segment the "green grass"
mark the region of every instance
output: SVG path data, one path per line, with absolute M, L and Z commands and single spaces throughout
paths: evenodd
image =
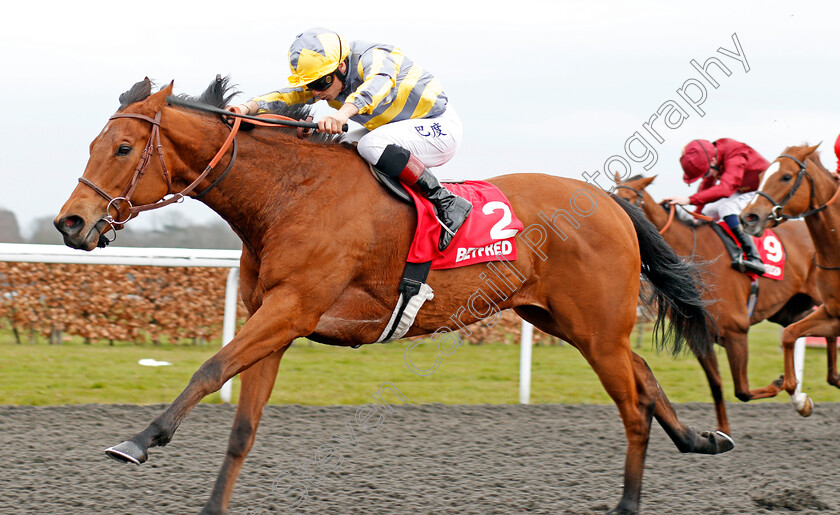
M 270 403 L 319 405 L 367 403 L 383 383 L 393 383 L 411 403 L 496 404 L 518 403 L 519 346 L 496 344 L 477 346 L 462 345 L 450 356 L 441 356 L 440 366 L 429 376 L 418 376 L 406 367 L 403 355 L 408 342 L 368 345 L 356 350 L 297 341 L 284 357 Z M 9 332 L 0 332 L 0 404 L 49 405 L 92 403 L 169 403 L 179 394 L 199 365 L 218 349 L 218 342 L 203 347 L 166 345 L 151 346 L 88 344 L 73 341 L 58 345 L 15 343 Z M 611 403 L 594 373 L 574 348 L 567 346 L 533 348 L 531 403 Z M 707 381 L 696 360 L 689 356 L 671 357 L 668 353 L 656 354 L 647 334 L 642 349 L 637 350 L 648 362 L 669 398 L 675 402 L 711 402 Z M 763 322 L 751 329 L 749 375 L 753 389 L 764 386 L 783 372 L 778 326 Z M 825 384 L 826 362 L 824 349 L 807 349 L 804 388 L 816 402 L 840 402 L 840 391 Z M 429 368 L 435 361 L 436 347 L 425 343 L 412 350 L 412 358 L 417 367 Z M 727 401 L 735 401 L 725 353 L 717 348 Z M 145 357 L 170 362 L 173 366 L 147 368 L 136 363 Z M 788 402 L 788 395 L 784 394 L 766 402 Z M 218 392 L 208 397 L 204 402 L 221 402 Z M 234 400 L 238 394 L 238 378 L 234 380 Z

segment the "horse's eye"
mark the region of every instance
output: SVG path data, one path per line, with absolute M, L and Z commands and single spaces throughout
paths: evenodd
M 781 182 L 790 182 L 792 179 L 792 175 L 790 174 L 785 174 L 780 178 Z
M 116 154 L 118 156 L 123 156 L 127 155 L 131 152 L 132 148 L 131 146 L 124 144 L 123 144 L 118 147 Z

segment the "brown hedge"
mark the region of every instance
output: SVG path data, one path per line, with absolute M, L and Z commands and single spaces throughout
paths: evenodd
M 0 262 L 0 319 L 4 319 L 19 332 L 25 331 L 51 338 L 64 334 L 78 336 L 90 341 L 116 340 L 141 343 L 166 341 L 172 343 L 220 338 L 223 320 L 225 289 L 228 270 L 223 268 L 199 268 L 23 263 Z M 462 336 L 466 342 L 474 344 L 501 342 L 519 344 L 521 319 L 510 310 L 501 313 L 501 318 L 490 326 L 484 321 L 468 326 L 471 334 Z M 536 344 L 558 344 L 560 340 L 535 330 L 534 339 Z M 240 323 L 244 322 L 246 311 L 240 300 L 237 316 Z
M 148 341 L 166 341 L 176 343 L 184 339 L 209 339 L 221 336 L 227 269 L 24 263 L 0 263 L 0 317 L 9 321 L 12 327 L 48 336 L 57 331 L 91 340 Z M 246 312 L 240 301 L 239 316 L 244 318 Z

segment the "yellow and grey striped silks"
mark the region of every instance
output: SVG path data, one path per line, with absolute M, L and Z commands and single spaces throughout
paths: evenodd
M 352 103 L 359 109 L 359 113 L 351 118 L 371 130 L 390 122 L 414 118 L 437 117 L 446 110 L 447 98 L 439 81 L 427 71 L 414 63 L 395 46 L 355 41 L 350 44 L 351 51 L 349 58 L 350 67 L 345 87 L 335 100 L 330 102 L 331 107 L 340 108 L 343 103 Z M 287 105 L 306 103 L 314 103 L 317 99 L 311 92 L 303 87 L 288 87 L 250 99 L 258 103 L 261 112 L 277 110 Z

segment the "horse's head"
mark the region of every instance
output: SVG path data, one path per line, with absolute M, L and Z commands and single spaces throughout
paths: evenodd
M 637 176 L 631 177 L 625 181 L 621 182 L 617 174 L 616 177 L 616 185 L 614 194 L 640 207 L 644 206 L 646 193 L 645 190 L 654 180 L 657 176 L 647 177 Z
M 740 220 L 746 232 L 758 236 L 762 234 L 766 228 L 772 227 L 790 218 L 797 218 L 807 214 L 814 204 L 816 183 L 830 179 L 814 153 L 819 145 L 809 146 L 808 145 L 788 147 L 765 171 L 757 194 L 741 213 Z
M 120 108 L 111 118 L 90 146 L 90 158 L 78 184 L 54 221 L 55 226 L 62 234 L 66 245 L 77 249 L 89 250 L 107 243 L 105 236 L 111 229 L 118 229 L 137 213 L 131 211 L 132 204 L 151 204 L 161 199 L 170 191 L 171 179 L 166 168 L 160 141 L 160 126 L 161 112 L 172 89 L 172 84 L 151 95 L 151 83 L 147 77 L 120 96 Z

